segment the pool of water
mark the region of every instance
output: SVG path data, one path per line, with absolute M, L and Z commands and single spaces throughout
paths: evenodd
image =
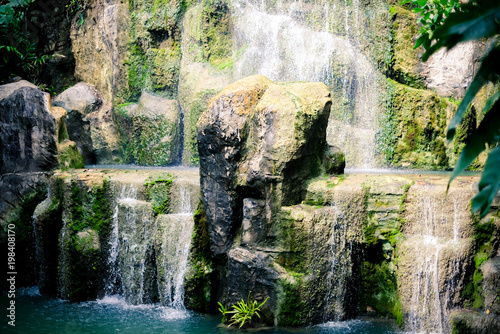
M 229 333 L 284 334 L 294 333 L 299 334 L 389 334 L 400 333 L 392 321 L 378 320 L 353 320 L 342 322 L 331 322 L 312 327 L 297 329 L 280 329 L 241 331 L 218 327 L 220 320 L 220 316 L 206 315 L 188 311 L 180 311 L 156 305 L 143 305 L 135 306 L 127 305 L 121 297 L 113 296 L 97 301 L 78 303 L 72 303 L 56 299 L 47 298 L 39 295 L 37 288 L 19 289 L 16 295 L 16 316 L 15 327 L 8 325 L 4 314 L 0 328 L 0 333 L 48 333 L 52 334 L 67 333 L 127 333 L 134 334 L 141 333 L 170 334 L 220 334 Z M 0 296 L 2 308 L 6 313 L 4 305 L 8 305 L 9 301 L 6 296 Z

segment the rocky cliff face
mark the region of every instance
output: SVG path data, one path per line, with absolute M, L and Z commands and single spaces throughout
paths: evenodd
M 196 123 L 211 99 L 228 84 L 249 75 L 263 74 L 275 81 L 301 80 L 324 82 L 334 98 L 328 122 L 327 142 L 345 152 L 347 166 L 353 168 L 370 168 L 378 166 L 443 169 L 452 166 L 462 146 L 461 142 L 447 143 L 443 138 L 443 132 L 455 108 L 452 100 L 461 98 L 476 66 L 482 45 L 467 44 L 452 52 L 436 54 L 426 65 L 420 61 L 421 49 L 413 49 L 413 38 L 418 31 L 417 17 L 407 8 L 393 1 L 347 2 L 341 0 L 303 4 L 285 0 L 278 5 L 271 1 L 256 2 L 245 0 L 217 1 L 207 0 L 191 2 L 175 1 L 160 4 L 153 1 L 132 2 L 129 6 L 115 1 L 105 2 L 99 0 L 88 3 L 79 19 L 74 19 L 71 30 L 71 54 L 75 60 L 75 79 L 94 85 L 102 96 L 107 115 L 113 116 L 124 104 L 137 103 L 143 93 L 178 101 L 181 108 L 183 165 L 199 165 L 196 138 Z M 129 161 L 129 157 L 117 157 L 117 150 L 110 145 L 96 145 L 96 150 L 109 150 L 96 162 Z M 99 131 L 93 135 L 104 143 L 112 139 Z M 476 103 L 484 103 L 488 91 Z M 113 132 L 109 123 L 107 133 Z M 407 106 L 411 99 L 413 109 Z M 473 119 L 482 117 L 474 114 Z

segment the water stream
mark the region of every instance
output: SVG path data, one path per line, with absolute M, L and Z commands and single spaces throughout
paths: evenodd
M 305 3 L 301 1 L 259 2 L 247 0 L 232 0 L 236 47 L 241 55 L 235 65 L 235 78 L 241 78 L 256 74 L 262 74 L 274 81 L 312 81 L 325 83 L 332 93 L 333 104 L 327 134 L 328 142 L 340 148 L 346 155 L 347 165 L 368 168 L 376 166 L 375 151 L 375 136 L 378 126 L 376 117 L 378 84 L 376 71 L 368 59 L 360 50 L 358 36 L 360 18 L 357 10 L 353 16 L 351 6 L 359 7 L 359 0 L 349 5 L 346 0 L 335 1 L 331 4 Z M 340 14 L 336 6 L 343 7 L 345 14 L 340 13 L 344 22 L 339 29 L 337 19 L 329 13 Z M 313 16 L 324 16 L 324 25 L 315 26 Z

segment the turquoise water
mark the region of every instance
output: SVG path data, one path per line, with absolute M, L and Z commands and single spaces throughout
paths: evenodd
M 206 315 L 188 311 L 180 311 L 155 305 L 145 305 L 133 306 L 127 305 L 121 297 L 111 296 L 98 301 L 78 303 L 72 303 L 56 299 L 51 299 L 40 296 L 36 288 L 18 290 L 16 297 L 16 328 L 8 325 L 4 314 L 0 328 L 0 333 L 38 333 L 42 334 L 83 333 L 125 333 L 134 334 L 141 333 L 170 334 L 222 334 L 226 333 L 287 334 L 392 334 L 399 333 L 393 322 L 387 321 L 352 320 L 343 322 L 332 322 L 312 327 L 300 329 L 280 329 L 249 331 L 230 330 L 218 327 L 220 320 L 219 316 Z M 2 311 L 6 312 L 4 305 L 9 305 L 6 296 L 1 296 Z

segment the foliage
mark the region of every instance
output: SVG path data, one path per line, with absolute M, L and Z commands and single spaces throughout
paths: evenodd
M 421 25 L 419 32 L 420 33 L 415 46 L 416 49 L 421 45 L 426 49 L 429 48 L 434 37 L 434 32 L 436 28 L 442 25 L 447 17 L 454 11 L 456 10 L 459 4 L 459 0 L 405 0 L 400 3 L 403 4 L 409 4 L 412 6 L 415 13 L 420 13 L 421 15 L 418 21 Z
M 419 9 L 413 11 L 420 11 L 424 20 L 422 25 L 431 30 L 431 34 L 423 35 L 417 40 L 417 47 L 421 43 L 426 50 L 422 58 L 424 62 L 434 53 L 442 47 L 449 49 L 460 43 L 473 40 L 488 39 L 490 46 L 483 58 L 479 69 L 475 75 L 459 107 L 448 128 L 447 137 L 449 141 L 453 139 L 459 126 L 465 118 L 466 112 L 481 88 L 489 83 L 498 84 L 500 77 L 500 27 L 498 23 L 500 19 L 500 3 L 496 0 L 473 0 L 466 3 L 455 5 L 453 0 L 440 0 L 442 10 L 438 11 L 439 16 L 434 23 L 427 21 L 434 13 L 429 9 L 431 4 L 437 2 L 434 0 L 416 0 Z M 498 168 L 500 164 L 500 91 L 497 84 L 497 92 L 489 98 L 482 112 L 485 116 L 476 130 L 469 136 L 468 141 L 460 155 L 450 179 L 450 183 L 470 165 L 480 153 L 490 147 L 488 158 L 479 185 L 479 192 L 472 200 L 472 212 L 480 212 L 480 216 L 485 216 L 488 211 L 492 201 L 500 188 L 500 172 Z
M 48 60 L 48 56 L 39 54 L 29 30 L 30 23 L 27 14 L 29 7 L 36 0 L 11 0 L 6 4 L 0 6 L 0 71 L 3 77 L 2 79 L 6 79 L 9 75 L 13 76 L 17 75 L 24 76 L 33 81 L 39 76 L 43 64 Z
M 233 310 L 229 311 L 220 302 L 219 305 L 220 306 L 219 310 L 223 315 L 223 323 L 226 318 L 226 314 L 233 314 L 230 319 L 231 322 L 229 326 L 236 324 L 239 324 L 239 328 L 241 328 L 246 324 L 251 323 L 252 319 L 255 315 L 260 318 L 259 312 L 261 307 L 266 303 L 269 298 L 268 296 L 261 304 L 258 304 L 256 300 L 252 300 L 250 296 L 251 292 L 250 291 L 246 303 L 243 299 L 232 306 Z
M 222 304 L 223 303 L 218 302 L 219 308 L 218 310 L 221 312 L 222 316 L 222 323 L 226 323 L 227 322 L 227 318 L 226 316 L 228 312 L 228 311 L 227 307 Z

